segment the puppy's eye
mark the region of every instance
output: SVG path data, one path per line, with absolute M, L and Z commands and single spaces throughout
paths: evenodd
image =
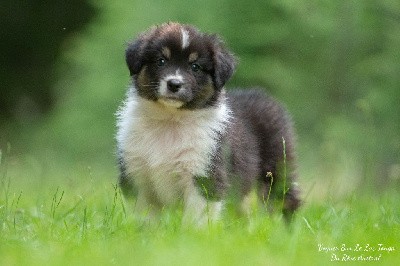
M 159 67 L 160 65 L 160 67 L 165 65 L 166 64 L 166 60 L 163 58 L 159 58 L 159 60 L 158 58 L 156 62 Z
M 201 66 L 195 63 L 192 63 L 191 66 L 192 71 L 197 72 L 200 70 L 201 70 Z

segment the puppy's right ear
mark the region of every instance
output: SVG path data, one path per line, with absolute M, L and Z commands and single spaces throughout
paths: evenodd
M 125 52 L 125 56 L 127 65 L 129 69 L 130 73 L 131 76 L 135 75 L 139 73 L 142 67 L 143 63 L 143 53 L 145 46 L 145 39 L 141 37 L 138 38 L 138 39 L 133 42 L 129 44 Z

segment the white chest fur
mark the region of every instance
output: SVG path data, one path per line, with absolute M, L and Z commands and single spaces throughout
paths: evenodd
M 224 132 L 229 119 L 229 110 L 224 102 L 215 107 L 198 110 L 182 110 L 166 107 L 160 104 L 143 99 L 136 95 L 131 89 L 127 100 L 119 112 L 117 140 L 125 160 L 127 173 L 131 175 L 140 193 L 140 189 L 150 189 L 164 205 L 176 202 L 179 198 L 186 198 L 188 193 L 193 193 L 194 189 L 193 180 L 194 175 L 205 176 L 210 165 L 212 156 L 217 147 L 220 134 Z

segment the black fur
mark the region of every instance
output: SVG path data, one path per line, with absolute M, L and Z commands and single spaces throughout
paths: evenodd
M 270 196 L 276 199 L 283 200 L 283 179 L 286 178 L 286 190 L 283 210 L 285 214 L 289 215 L 299 207 L 300 203 L 297 189 L 294 183 L 296 179 L 295 165 L 294 136 L 290 117 L 283 107 L 276 102 L 276 101 L 259 90 L 252 90 L 239 90 L 228 93 L 228 100 L 233 112 L 234 122 L 227 137 L 232 153 L 231 158 L 233 176 L 239 176 L 243 195 L 247 193 L 252 187 L 258 186 L 260 199 L 265 201 L 268 197 L 271 181 L 270 175 L 272 174 L 273 180 L 271 192 Z M 284 152 L 286 155 L 286 165 L 284 165 Z M 285 141 L 285 149 L 284 151 L 283 140 Z M 286 168 L 286 177 L 284 174 Z
M 121 149 L 117 149 L 117 160 L 120 173 L 119 178 L 119 184 L 124 195 L 131 197 L 136 197 L 137 195 L 137 190 L 132 181 L 129 177 L 129 175 L 127 172 L 126 163 L 123 157 L 123 155 Z

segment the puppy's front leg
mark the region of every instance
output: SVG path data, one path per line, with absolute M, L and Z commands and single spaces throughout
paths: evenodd
M 196 189 L 190 189 L 185 196 L 184 208 L 183 221 L 182 221 L 184 225 L 193 225 L 197 227 L 203 227 L 211 223 L 216 221 L 220 218 L 220 214 L 223 206 L 223 201 L 207 201 L 204 197 L 200 195 Z
M 147 223 L 153 223 L 156 221 L 157 213 L 156 206 L 152 205 L 150 200 L 148 198 L 144 192 L 139 192 L 136 199 L 134 211 L 138 216 L 140 222 Z

